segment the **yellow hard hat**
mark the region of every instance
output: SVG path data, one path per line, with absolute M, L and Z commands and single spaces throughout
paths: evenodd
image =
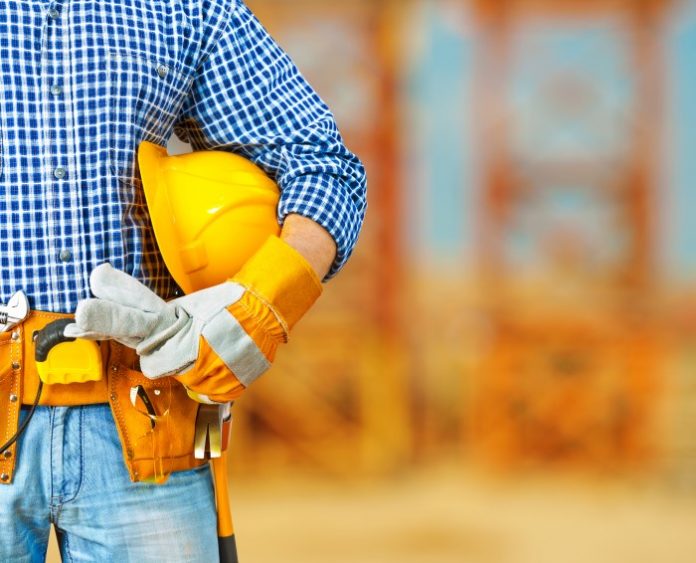
M 138 161 L 144 191 L 155 236 L 164 261 L 174 279 L 187 294 L 228 280 L 262 244 L 268 236 L 279 234 L 280 228 L 276 216 L 279 194 L 278 186 L 256 165 L 244 158 L 225 151 L 198 151 L 187 154 L 168 156 L 166 148 L 144 140 L 138 148 Z

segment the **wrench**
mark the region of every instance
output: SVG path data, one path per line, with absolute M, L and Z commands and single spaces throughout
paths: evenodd
M 0 332 L 8 331 L 21 322 L 29 315 L 30 310 L 27 297 L 21 289 L 14 293 L 6 305 L 0 305 Z

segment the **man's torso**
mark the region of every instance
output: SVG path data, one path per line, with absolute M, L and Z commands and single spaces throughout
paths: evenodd
M 174 295 L 177 289 L 162 262 L 153 237 L 136 167 L 136 147 L 142 139 L 166 145 L 193 78 L 200 54 L 202 10 L 197 2 L 137 0 L 41 1 L 0 1 L 2 88 L 0 95 L 0 298 L 4 303 L 17 289 L 24 289 L 34 309 L 71 313 L 79 299 L 87 296 L 89 271 L 104 260 L 140 279 L 165 298 Z

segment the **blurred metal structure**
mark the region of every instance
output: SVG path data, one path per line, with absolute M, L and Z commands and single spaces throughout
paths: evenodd
M 481 34 L 477 100 L 479 109 L 478 138 L 482 148 L 485 174 L 480 203 L 480 250 L 481 280 L 491 332 L 479 364 L 473 410 L 465 422 L 466 444 L 484 459 L 506 466 L 558 463 L 598 467 L 639 466 L 650 460 L 654 450 L 662 350 L 653 306 L 655 286 L 655 211 L 657 150 L 660 139 L 661 66 L 658 36 L 659 22 L 668 2 L 653 0 L 478 0 L 473 3 Z
M 249 0 L 248 5 L 288 53 L 333 111 L 346 144 L 366 163 L 370 188 L 368 217 L 354 256 L 336 280 L 328 284 L 320 302 L 295 330 L 288 348 L 280 351 L 275 367 L 241 400 L 235 442 L 244 455 L 233 457 L 233 462 L 252 472 L 285 465 L 303 466 L 332 474 L 383 473 L 398 468 L 409 455 L 408 392 L 399 318 L 401 263 L 399 244 L 400 205 L 398 200 L 397 125 L 399 106 L 396 93 L 398 69 L 395 41 L 402 2 L 360 0 L 348 3 L 330 3 L 320 0 Z

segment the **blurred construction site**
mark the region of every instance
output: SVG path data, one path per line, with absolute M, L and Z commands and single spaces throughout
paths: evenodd
M 248 4 L 333 110 L 347 145 L 363 159 L 368 171 L 369 208 L 365 226 L 353 258 L 298 327 L 273 368 L 237 404 L 232 450 L 231 487 L 241 561 L 422 562 L 690 562 L 696 559 L 696 171 L 696 1 L 635 0 L 247 0 Z
M 652 0 L 356 0 L 248 0 L 248 4 L 332 108 L 348 146 L 364 159 L 369 177 L 369 212 L 355 255 L 341 275 L 327 285 L 318 307 L 303 321 L 272 371 L 237 404 L 231 476 L 241 554 L 251 561 L 390 561 L 619 562 L 696 560 L 696 254 L 696 3 Z

